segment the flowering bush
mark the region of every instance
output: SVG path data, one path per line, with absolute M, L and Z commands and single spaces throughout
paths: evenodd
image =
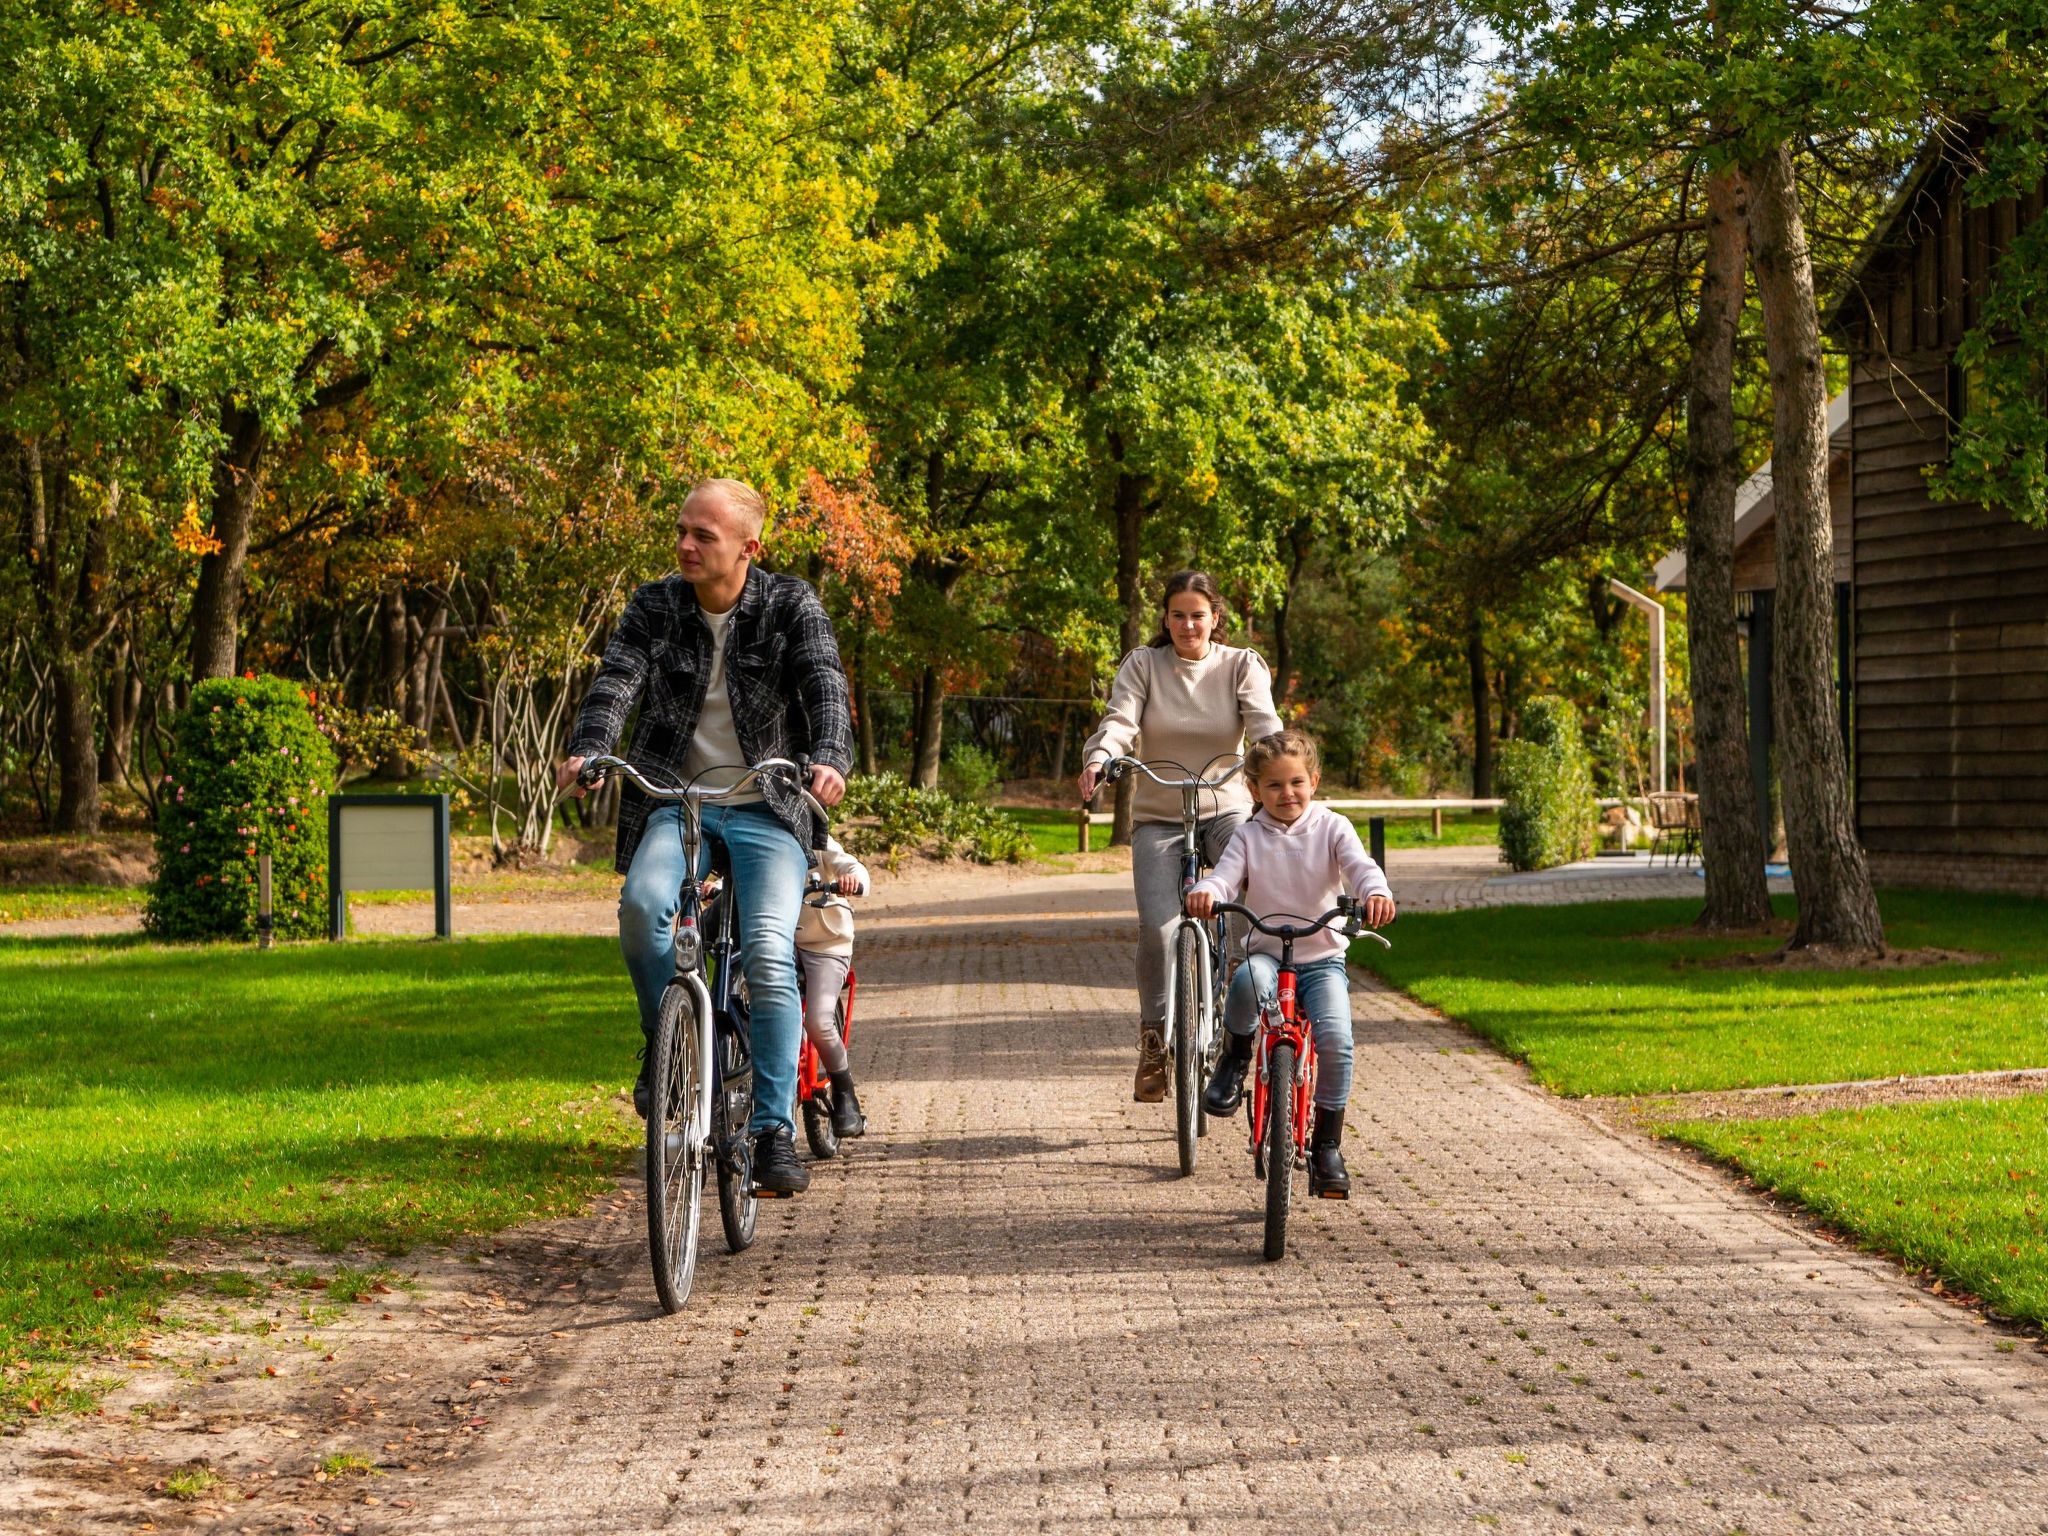
M 337 772 L 333 748 L 317 728 L 300 688 L 279 678 L 211 679 L 194 687 L 189 706 L 175 723 L 170 770 L 160 785 L 156 873 L 146 915 L 151 932 L 169 939 L 248 938 L 257 930 L 259 854 L 272 858 L 274 927 L 280 937 L 318 937 L 326 931 L 328 833 L 326 803 Z

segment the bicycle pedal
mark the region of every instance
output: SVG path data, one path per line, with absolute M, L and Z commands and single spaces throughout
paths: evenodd
M 778 1191 L 755 1185 L 750 1190 L 750 1195 L 754 1198 L 762 1200 L 789 1199 L 794 1197 L 794 1191 Z

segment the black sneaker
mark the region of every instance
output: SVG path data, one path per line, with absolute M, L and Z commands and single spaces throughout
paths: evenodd
M 835 1135 L 841 1139 L 862 1137 L 865 1130 L 865 1118 L 860 1108 L 852 1075 L 850 1070 L 830 1074 L 831 1093 L 831 1122 Z
M 753 1140 L 752 1177 L 755 1192 L 762 1195 L 781 1196 L 800 1194 L 809 1188 L 810 1174 L 797 1159 L 791 1131 L 786 1127 L 756 1133 Z
M 1235 1113 L 1242 1101 L 1245 1080 L 1251 1059 L 1251 1037 L 1227 1034 L 1225 1050 L 1218 1060 L 1204 1094 L 1204 1107 L 1210 1116 L 1227 1117 Z
M 633 1101 L 636 1113 L 644 1122 L 649 1112 L 651 1076 L 650 1047 L 644 1040 L 638 1054 L 639 1065 L 638 1074 L 633 1090 Z
M 1311 1141 L 1309 1175 L 1309 1192 L 1312 1198 L 1349 1200 L 1350 1182 L 1341 1151 L 1344 1117 L 1343 1109 L 1329 1110 L 1317 1107 Z

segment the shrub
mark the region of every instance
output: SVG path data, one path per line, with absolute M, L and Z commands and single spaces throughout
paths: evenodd
M 913 789 L 899 774 L 889 772 L 853 778 L 840 807 L 840 836 L 848 850 L 863 858 L 880 858 L 893 868 L 908 854 L 919 853 L 935 858 L 964 857 L 981 863 L 1020 862 L 1030 849 L 1029 836 L 1016 820 L 989 806 L 968 803 L 942 791 Z
M 1501 744 L 1496 779 L 1504 803 L 1499 816 L 1499 842 L 1504 859 L 1516 870 L 1541 869 L 1587 857 L 1593 852 L 1597 825 L 1597 807 L 1589 762 L 1577 720 L 1566 702 L 1550 696 L 1531 700 L 1522 712 L 1522 737 Z
M 946 754 L 943 782 L 948 792 L 958 800 L 984 805 L 992 801 L 1001 783 L 1001 766 L 993 755 L 970 743 L 963 742 L 955 745 Z
M 170 771 L 164 776 L 157 827 L 157 865 L 146 917 L 151 932 L 168 939 L 248 938 L 257 930 L 259 854 L 272 855 L 274 931 L 281 937 L 314 937 L 326 931 L 328 834 L 326 801 L 335 777 L 334 750 L 318 730 L 300 688 L 280 678 L 206 680 L 193 688 L 190 704 L 174 723 Z

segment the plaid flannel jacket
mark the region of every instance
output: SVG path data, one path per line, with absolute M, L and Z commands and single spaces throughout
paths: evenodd
M 848 689 L 830 621 L 811 586 L 797 578 L 767 572 L 751 566 L 727 635 L 725 675 L 738 741 L 748 762 L 803 755 L 846 774 L 852 765 L 852 729 Z M 641 586 L 629 601 L 585 698 L 565 755 L 586 757 L 611 752 L 636 702 L 641 708 L 625 758 L 652 780 L 676 783 L 702 710 L 714 645 L 692 587 L 677 574 Z M 769 808 L 807 848 L 821 848 L 825 831 L 798 794 L 774 778 L 760 784 Z M 651 804 L 629 784 L 622 795 L 615 868 L 626 873 L 645 825 Z

